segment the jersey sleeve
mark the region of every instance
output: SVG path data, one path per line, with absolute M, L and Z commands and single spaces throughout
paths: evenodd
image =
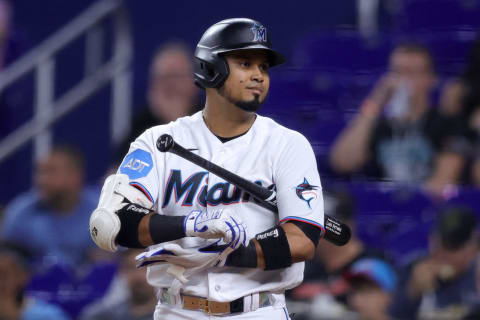
M 277 203 L 279 211 L 279 217 L 280 223 L 294 220 L 307 223 L 318 227 L 324 231 L 324 204 L 321 183 L 313 150 L 306 138 L 299 133 L 295 132 L 288 140 L 279 156 L 274 169 L 274 174 L 275 184 L 277 191 Z
M 130 184 L 141 190 L 149 199 L 155 205 L 158 198 L 159 187 L 158 185 L 160 168 L 157 167 L 161 164 L 159 152 L 156 149 L 155 144 L 156 140 L 154 136 L 153 129 L 149 129 L 139 136 L 135 141 L 131 143 L 128 153 L 124 158 L 118 170 L 118 173 L 126 174 L 130 180 Z

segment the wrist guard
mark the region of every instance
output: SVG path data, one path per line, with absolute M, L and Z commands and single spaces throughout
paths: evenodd
M 256 239 L 259 243 L 262 249 L 265 262 L 265 270 L 275 270 L 284 268 L 288 267 L 292 265 L 292 258 L 290 249 L 287 238 L 285 232 L 282 227 L 278 226 L 270 229 L 256 235 Z

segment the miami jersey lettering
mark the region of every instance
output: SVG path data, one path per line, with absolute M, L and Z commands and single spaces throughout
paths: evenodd
M 162 204 L 163 209 L 170 203 L 173 194 L 175 203 L 179 203 L 182 198 L 181 206 L 192 206 L 194 201 L 203 207 L 212 206 L 216 206 L 220 204 L 229 205 L 242 201 L 247 203 L 251 198 L 250 194 L 227 182 L 216 184 L 208 188 L 208 172 L 198 172 L 191 175 L 186 180 L 182 180 L 182 175 L 181 170 L 171 170 L 166 186 Z M 262 185 L 262 181 L 256 181 L 255 183 Z

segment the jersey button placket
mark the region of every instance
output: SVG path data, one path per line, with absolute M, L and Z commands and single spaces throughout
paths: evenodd
M 218 156 L 218 165 L 222 167 L 224 167 L 226 155 L 227 152 L 226 152 L 225 148 L 221 148 L 219 151 Z
M 209 206 L 208 199 L 208 194 L 212 187 L 218 182 L 217 180 L 218 178 L 213 174 L 212 174 L 209 172 L 207 176 L 208 177 L 207 182 L 207 203 L 206 201 L 207 211 Z M 220 166 L 219 159 L 220 161 L 220 156 L 219 156 L 221 148 L 213 152 L 211 159 L 212 162 Z

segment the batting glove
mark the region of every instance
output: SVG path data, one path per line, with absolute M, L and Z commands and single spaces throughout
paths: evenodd
M 242 245 L 246 245 L 247 238 L 246 231 L 246 226 L 238 216 L 231 209 L 219 209 L 217 210 L 193 210 L 185 217 L 184 224 L 185 234 L 188 236 L 194 236 L 206 239 L 217 239 L 222 238 L 226 244 L 234 250 Z
M 219 240 L 218 240 L 205 247 L 183 248 L 179 245 L 175 243 L 168 243 L 149 251 L 140 254 L 136 256 L 137 268 L 148 266 L 154 264 L 169 264 L 168 272 L 184 284 L 188 281 L 187 277 L 191 275 L 211 267 L 221 267 L 225 265 L 228 255 L 235 249 Z

